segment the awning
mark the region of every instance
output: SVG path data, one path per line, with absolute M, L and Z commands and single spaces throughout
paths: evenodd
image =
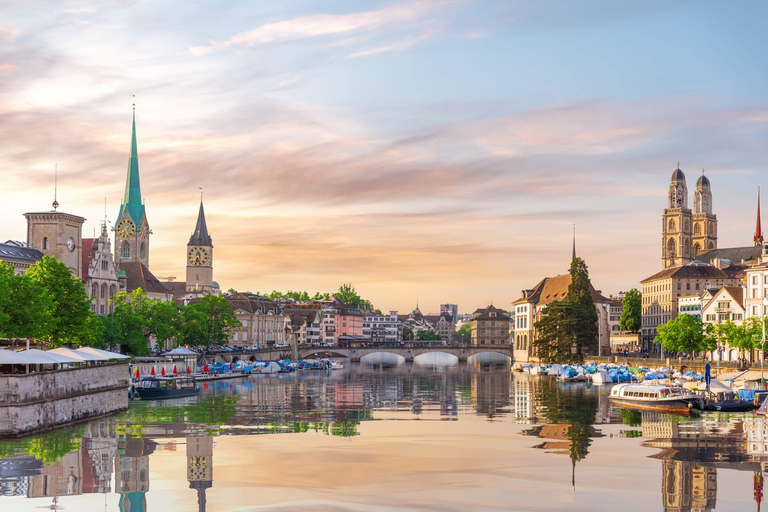
M 34 364 L 53 364 L 50 360 L 31 354 L 24 354 L 24 352 L 15 352 L 3 349 L 0 349 L 0 365 L 23 364 L 23 365 Z
M 106 361 L 109 359 L 100 355 L 96 355 L 85 353 L 81 353 L 71 349 L 62 347 L 60 348 L 53 349 L 46 351 L 52 353 L 61 355 L 76 359 L 80 361 Z
M 184 355 L 193 355 L 197 357 L 198 353 L 185 347 L 178 347 L 164 354 L 165 356 Z
M 130 359 L 130 357 L 122 354 L 109 351 L 98 349 L 91 347 L 82 347 L 74 350 L 75 352 L 85 354 L 104 357 L 108 359 Z
M 32 355 L 48 360 L 48 364 L 77 363 L 81 363 L 82 360 L 50 352 L 43 351 L 38 349 L 30 349 L 17 353 L 23 355 Z

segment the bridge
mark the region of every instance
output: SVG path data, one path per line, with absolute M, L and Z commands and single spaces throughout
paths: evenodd
M 331 347 L 299 346 L 295 354 L 293 348 L 228 351 L 214 352 L 204 352 L 198 358 L 198 364 L 212 364 L 218 362 L 233 363 L 239 361 L 244 361 L 294 359 L 341 358 L 346 358 L 353 362 L 358 362 L 364 357 L 371 354 L 384 353 L 394 354 L 403 357 L 406 362 L 411 362 L 418 356 L 431 353 L 443 353 L 456 356 L 460 362 L 466 361 L 471 357 L 481 353 L 494 353 L 513 358 L 513 346 L 434 345 L 426 346 L 422 344 L 411 343 L 400 346 L 395 345 L 367 347 Z

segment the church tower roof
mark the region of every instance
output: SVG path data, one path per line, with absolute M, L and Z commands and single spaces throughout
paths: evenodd
M 208 232 L 205 217 L 202 199 L 201 200 L 198 217 L 194 231 L 191 236 L 188 245 L 208 246 L 212 246 L 212 240 Z
M 144 218 L 144 206 L 142 202 L 140 183 L 138 160 L 135 115 L 135 108 L 134 106 L 133 115 L 131 145 L 130 151 L 124 198 L 118 216 L 118 221 L 122 216 L 125 210 L 136 225 Z
M 763 236 L 761 228 L 760 200 L 760 190 L 758 187 L 758 197 L 757 210 L 756 229 L 754 237 L 754 244 L 757 248 L 757 246 L 762 246 L 763 242 Z

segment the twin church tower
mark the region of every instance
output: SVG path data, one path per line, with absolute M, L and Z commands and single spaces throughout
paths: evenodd
M 135 109 L 134 107 L 130 153 L 124 198 L 120 207 L 115 226 L 115 261 L 126 273 L 129 281 L 128 286 L 130 292 L 149 280 L 158 281 L 149 271 L 149 251 L 152 232 L 150 228 L 141 194 L 136 134 Z M 186 256 L 186 280 L 183 287 L 177 282 L 164 283 L 173 293 L 175 300 L 187 295 L 205 295 L 213 293 L 217 287 L 213 280 L 213 248 L 212 239 L 208 231 L 201 197 L 200 206 L 196 225 L 187 245 Z M 130 283 L 132 275 L 137 283 Z
M 712 193 L 709 179 L 704 175 L 704 169 L 697 181 L 693 197 L 693 210 L 689 209 L 688 202 L 688 191 L 685 176 L 678 163 L 678 167 L 673 173 L 669 189 L 668 205 L 663 214 L 662 239 L 662 251 L 663 269 L 689 264 L 694 261 L 700 253 L 717 248 L 717 220 L 716 215 L 712 213 Z

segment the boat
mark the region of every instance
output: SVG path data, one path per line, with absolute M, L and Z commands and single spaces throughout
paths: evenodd
M 333 370 L 342 370 L 343 368 L 343 364 L 337 361 L 331 361 L 330 364 L 330 369 Z
M 684 388 L 655 384 L 618 384 L 613 386 L 609 397 L 610 401 L 616 405 L 633 408 L 655 410 L 662 410 L 670 412 L 686 413 L 692 408 L 702 409 L 703 398 Z
M 608 371 L 600 369 L 590 375 L 591 380 L 593 384 L 598 384 L 613 383 L 614 381 L 613 377 L 609 373 Z
M 144 377 L 135 382 L 135 390 L 139 398 L 143 400 L 163 399 L 178 398 L 199 395 L 199 390 L 193 377 L 181 376 L 175 377 Z
M 728 412 L 746 412 L 754 409 L 754 402 L 749 400 L 735 399 L 730 399 L 728 400 L 723 400 L 719 402 L 712 403 L 707 406 L 707 410 L 711 411 Z

